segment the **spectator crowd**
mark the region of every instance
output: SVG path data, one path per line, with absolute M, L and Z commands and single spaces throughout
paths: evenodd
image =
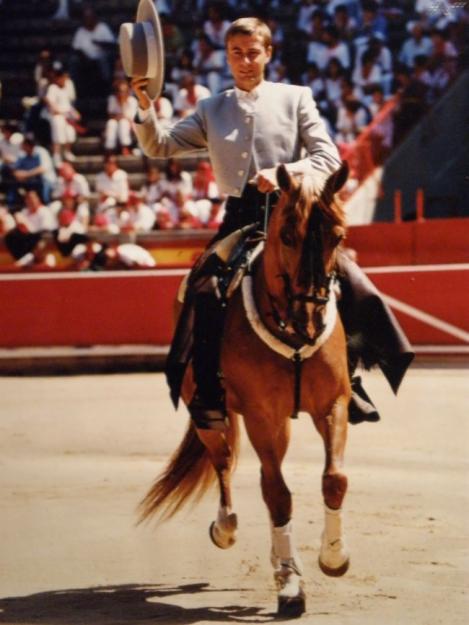
M 217 187 L 209 161 L 198 158 L 193 171 L 187 171 L 173 158 L 158 164 L 145 160 L 145 183 L 138 189 L 133 189 L 125 165 L 125 158 L 142 158 L 132 128 L 138 105 L 120 64 L 114 30 L 104 21 L 100 20 L 92 6 L 77 1 L 60 0 L 52 20 L 69 20 L 71 8 L 81 7 L 81 23 L 72 37 L 69 55 L 58 57 L 52 49 L 41 50 L 34 71 L 36 94 L 23 97 L 24 115 L 19 119 L 2 122 L 0 142 L 1 181 L 4 200 L 0 202 L 0 233 L 16 263 L 23 265 L 48 262 L 41 254 L 42 233 L 52 233 L 62 256 L 74 255 L 81 267 L 94 266 L 91 257 L 102 258 L 108 265 L 120 258 L 117 249 L 98 249 L 88 242 L 95 233 L 137 233 L 172 229 L 217 228 L 223 218 L 224 200 Z M 156 0 L 162 23 L 166 55 L 165 91 L 154 104 L 154 115 L 167 127 L 193 112 L 199 100 L 233 86 L 224 52 L 224 36 L 232 18 L 254 13 L 267 21 L 273 33 L 274 53 L 266 79 L 310 87 L 326 125 L 344 155 L 366 126 L 376 118 L 390 99 L 396 100 L 392 116 L 376 126 L 375 138 L 380 142 L 380 155 L 384 158 L 448 87 L 467 55 L 468 11 L 463 3 L 427 0 L 408 1 L 390 0 L 290 0 L 288 11 L 280 0 L 209 1 L 199 0 Z M 78 136 L 88 133 L 80 111 L 80 101 L 98 95 L 104 98 L 106 119 L 101 137 L 102 169 L 94 178 L 92 186 L 82 173 L 74 150 Z M 135 249 L 138 267 L 151 261 Z

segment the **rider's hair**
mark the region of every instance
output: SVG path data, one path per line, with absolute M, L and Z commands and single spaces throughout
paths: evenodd
M 258 35 L 262 40 L 263 44 L 266 49 L 272 46 L 272 34 L 270 29 L 266 23 L 259 19 L 254 17 L 243 17 L 232 22 L 225 35 L 225 45 L 227 45 L 230 38 L 236 35 Z

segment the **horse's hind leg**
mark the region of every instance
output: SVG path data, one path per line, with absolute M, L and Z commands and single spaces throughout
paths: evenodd
M 220 491 L 220 497 L 217 518 L 211 525 L 209 531 L 212 542 L 221 549 L 226 549 L 232 546 L 236 542 L 237 526 L 237 515 L 232 512 L 231 483 L 231 474 L 233 459 L 233 450 L 224 432 L 213 430 L 197 429 L 197 433 L 200 439 L 205 446 L 217 475 Z
M 300 558 L 294 544 L 292 525 L 292 501 L 291 494 L 284 480 L 281 469 L 281 465 L 288 446 L 290 431 L 290 423 L 287 418 L 280 426 L 274 434 L 271 419 L 253 426 L 249 418 L 245 418 L 246 428 L 250 439 L 261 461 L 261 485 L 263 498 L 269 510 L 271 521 L 271 534 L 272 538 L 271 561 L 274 568 L 274 577 L 278 590 L 278 611 L 280 615 L 291 617 L 300 616 L 305 610 L 305 596 L 301 579 L 302 573 L 302 566 Z
M 341 470 L 343 461 L 347 432 L 348 413 L 347 409 L 348 399 L 341 397 L 334 405 L 329 416 L 316 425 L 322 436 L 325 448 L 325 467 L 322 480 L 322 489 L 325 507 L 325 525 L 321 540 L 321 546 L 319 558 L 319 566 L 324 573 L 331 576 L 342 576 L 348 569 L 350 560 L 343 533 L 342 520 L 342 505 L 347 489 L 347 478 Z

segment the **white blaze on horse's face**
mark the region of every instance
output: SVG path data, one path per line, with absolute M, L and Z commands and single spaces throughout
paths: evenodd
M 272 46 L 266 46 L 261 36 L 257 34 L 250 35 L 246 34 L 237 34 L 232 36 L 228 39 L 226 47 L 227 61 L 232 73 L 236 86 L 243 91 L 250 91 L 258 85 L 263 79 L 266 65 L 269 63 L 272 53 Z

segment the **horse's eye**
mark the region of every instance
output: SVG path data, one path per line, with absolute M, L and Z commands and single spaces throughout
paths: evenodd
M 285 226 L 284 225 L 281 229 L 280 234 L 280 238 L 283 244 L 288 247 L 294 247 L 295 245 L 295 238 L 293 234 L 290 229 Z

